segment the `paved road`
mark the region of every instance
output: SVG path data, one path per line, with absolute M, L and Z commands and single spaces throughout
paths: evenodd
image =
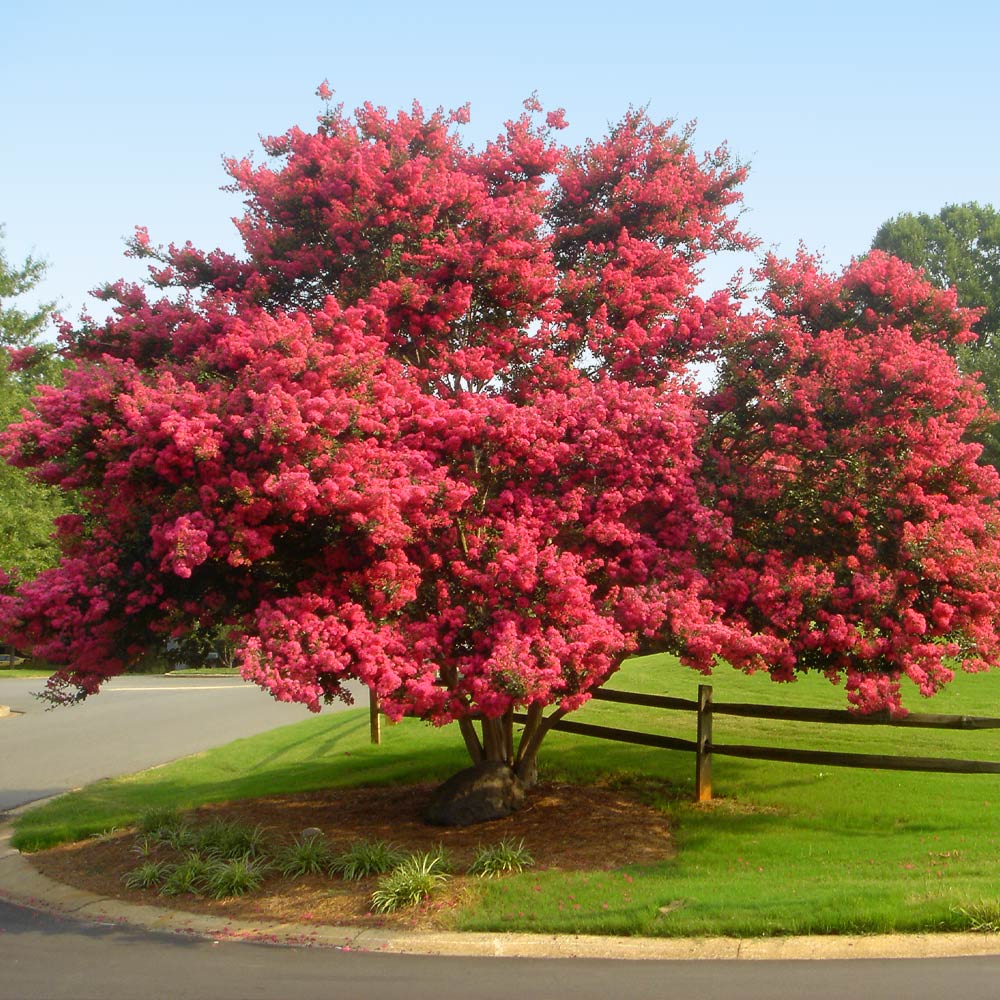
M 237 678 L 185 678 L 134 676 L 111 680 L 100 693 L 79 705 L 50 709 L 31 695 L 45 686 L 43 679 L 0 678 L 0 702 L 19 713 L 0 719 L 0 812 L 104 778 L 147 768 L 218 745 L 307 718 L 310 714 L 303 706 L 278 703 L 260 689 Z
M 445 1000 L 474 997 L 478 1000 L 533 1000 L 630 998 L 684 1000 L 797 1000 L 843 1000 L 863 995 L 866 1000 L 938 1000 L 955 994 L 965 1000 L 995 1000 L 998 994 L 1000 959 L 805 961 L 605 961 L 589 959 L 479 959 L 349 953 L 333 950 L 280 948 L 140 933 L 121 927 L 84 926 L 0 904 L 0 999 L 12 1000 L 132 1000 L 136 997 L 177 1000 L 272 1000 L 383 1000 L 395 997 L 411 1000 Z

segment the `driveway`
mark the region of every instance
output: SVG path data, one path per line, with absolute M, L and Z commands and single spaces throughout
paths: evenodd
M 121 677 L 107 683 L 100 693 L 78 705 L 49 709 L 32 694 L 44 688 L 44 679 L 0 678 L 0 704 L 10 706 L 13 713 L 0 719 L 0 812 L 102 779 L 140 770 L 307 718 L 310 714 L 303 705 L 279 703 L 261 689 L 236 677 L 143 676 Z

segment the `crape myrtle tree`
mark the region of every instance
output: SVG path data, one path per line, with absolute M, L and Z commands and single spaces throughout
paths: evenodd
M 531 101 L 495 140 L 473 150 L 459 136 L 468 111 L 390 114 L 367 104 L 352 115 L 328 105 L 313 133 L 297 129 L 264 142 L 270 164 L 231 160 L 226 167 L 245 203 L 242 256 L 154 245 L 139 229 L 130 252 L 151 259 L 150 287 L 114 284 L 101 293 L 115 307 L 108 321 L 63 331 L 73 370 L 6 439 L 9 459 L 85 499 L 82 515 L 60 519 L 62 564 L 0 601 L 0 622 L 61 668 L 49 684 L 51 698 L 71 700 L 94 692 L 155 640 L 199 630 L 238 633 L 243 673 L 280 698 L 318 709 L 354 678 L 371 688 L 387 715 L 457 723 L 473 761 L 503 763 L 530 782 L 543 735 L 636 651 L 669 650 L 704 672 L 720 657 L 743 669 L 845 671 L 861 708 L 898 707 L 897 678 L 928 663 L 927 691 L 946 677 L 941 657 L 967 655 L 973 668 L 995 656 L 993 588 L 998 560 L 988 496 L 997 486 L 962 437 L 981 404 L 938 342 L 967 333 L 967 317 L 944 292 L 917 317 L 911 298 L 931 293 L 907 268 L 896 299 L 872 293 L 871 318 L 840 284 L 803 265 L 772 265 L 773 289 L 764 309 L 750 310 L 735 291 L 700 297 L 697 266 L 709 253 L 754 247 L 734 217 L 745 170 L 722 150 L 698 157 L 690 133 L 632 110 L 601 139 L 570 149 L 555 139 L 564 117 Z M 857 384 L 858 410 L 827 419 L 847 466 L 827 473 L 821 436 L 798 436 L 799 405 L 818 411 Z M 887 360 L 914 365 L 894 383 L 901 423 L 881 422 L 879 344 L 883 335 L 899 348 Z M 881 558 L 896 559 L 878 596 L 852 581 L 852 558 L 875 578 Z M 704 395 L 689 374 L 692 362 L 718 361 L 720 385 Z M 787 530 L 801 524 L 811 531 L 792 551 Z M 512 712 L 529 718 L 515 742 Z M 900 496 L 868 493 L 884 484 Z

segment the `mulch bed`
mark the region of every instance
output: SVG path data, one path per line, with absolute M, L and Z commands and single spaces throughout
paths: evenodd
M 526 806 L 510 817 L 468 828 L 429 827 L 420 816 L 434 786 L 426 784 L 398 787 L 340 789 L 202 807 L 190 815 L 195 824 L 220 818 L 261 825 L 273 842 L 287 842 L 307 828 L 318 827 L 337 849 L 360 841 L 385 840 L 408 851 L 426 851 L 443 844 L 453 859 L 456 871 L 466 870 L 480 847 L 507 838 L 523 842 L 535 861 L 535 870 L 593 871 L 657 862 L 674 854 L 668 818 L 663 813 L 641 803 L 630 790 L 543 782 L 530 792 Z M 352 882 L 321 876 L 288 879 L 272 873 L 257 894 L 220 901 L 191 896 L 163 897 L 152 891 L 128 890 L 121 879 L 139 863 L 132 850 L 136 837 L 129 831 L 37 853 L 30 858 L 39 870 L 54 879 L 112 898 L 230 919 L 271 920 L 308 924 L 425 927 L 447 926 L 449 912 L 469 893 L 476 879 L 454 877 L 432 903 L 393 915 L 373 915 L 368 909 L 375 878 Z

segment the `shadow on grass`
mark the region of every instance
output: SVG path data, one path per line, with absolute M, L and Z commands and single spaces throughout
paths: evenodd
M 17 820 L 12 845 L 22 851 L 32 851 L 134 825 L 144 812 L 158 808 L 190 809 L 206 804 L 318 791 L 327 788 L 442 781 L 468 763 L 463 746 L 455 739 L 439 738 L 418 723 L 389 728 L 382 746 L 369 744 L 367 710 L 308 720 L 263 735 L 242 740 L 138 774 L 103 781 L 57 798 L 25 813 Z

